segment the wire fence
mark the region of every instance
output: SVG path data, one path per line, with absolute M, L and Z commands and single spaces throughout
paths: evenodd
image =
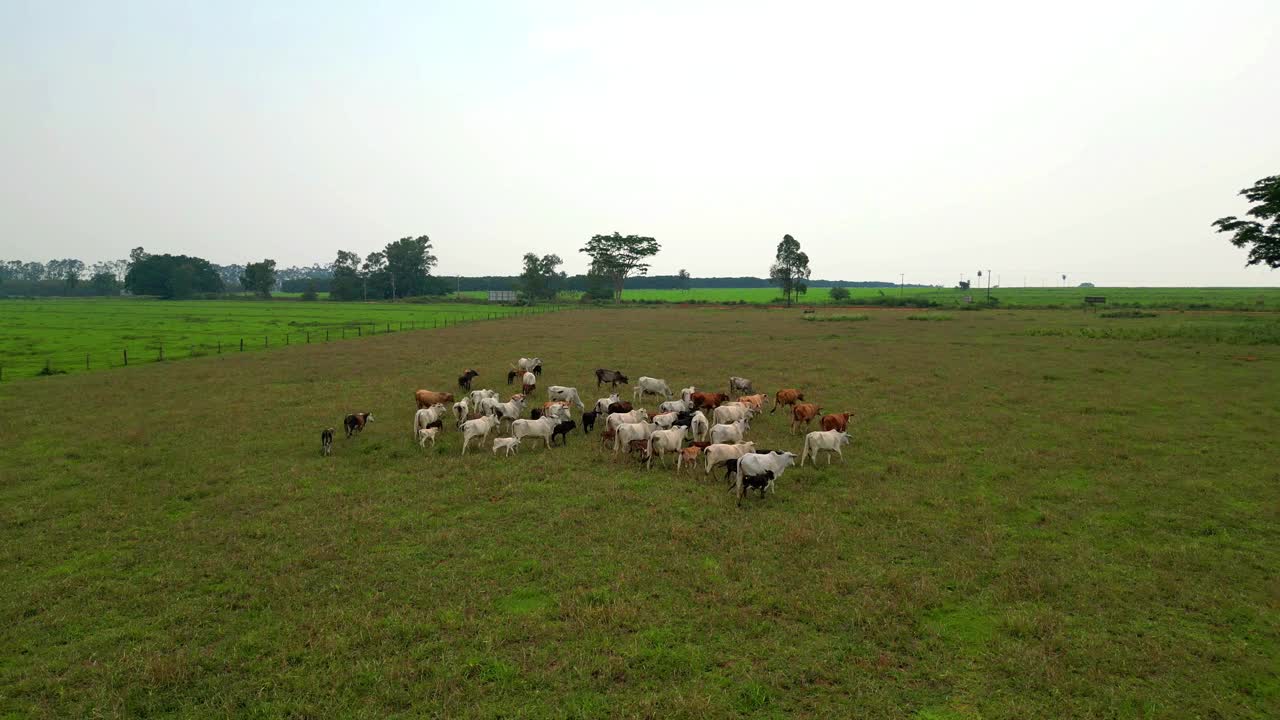
M 276 349 L 293 345 L 336 342 L 396 333 L 436 329 L 477 322 L 541 314 L 563 310 L 567 306 L 534 306 L 526 308 L 507 308 L 481 311 L 465 310 L 460 311 L 434 310 L 431 318 L 358 322 L 348 321 L 288 330 L 282 333 L 183 333 L 182 339 L 170 341 L 159 337 L 135 338 L 132 342 L 100 343 L 85 351 L 37 352 L 0 355 L 0 383 L 21 379 L 124 367 L 192 358 Z

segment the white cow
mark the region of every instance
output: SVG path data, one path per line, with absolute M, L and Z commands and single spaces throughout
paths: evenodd
M 638 385 L 633 388 L 633 399 L 640 399 L 645 395 L 660 395 L 669 400 L 672 395 L 671 391 L 665 380 L 645 376 L 641 376 L 638 380 Z
M 463 398 L 452 406 L 453 413 L 456 421 L 455 425 L 459 426 L 465 421 L 469 411 L 469 404 L 467 399 Z
M 425 448 L 426 441 L 429 439 L 434 447 L 439 433 L 440 428 L 423 428 L 418 430 L 418 440 L 420 447 Z
M 579 396 L 577 389 L 572 387 L 559 386 L 553 385 L 548 388 L 548 400 L 571 402 L 576 404 L 580 410 L 585 410 L 585 406 Z
M 651 463 L 655 452 L 661 456 L 665 467 L 665 452 L 679 452 L 683 446 L 683 441 L 688 433 L 688 427 L 661 430 L 656 430 L 650 434 L 647 449 L 647 468 L 651 468 Z
M 610 429 L 614 429 L 621 424 L 643 422 L 650 420 L 647 411 L 643 408 L 638 408 L 626 413 L 613 413 L 607 416 L 606 421 L 606 427 Z
M 555 417 L 545 416 L 537 420 L 517 419 L 512 422 L 511 429 L 512 437 L 518 439 L 526 437 L 543 438 L 547 448 L 550 449 L 550 438 L 558 422 Z
M 748 379 L 736 376 L 729 376 L 729 395 L 747 395 L 752 394 L 752 382 Z
M 733 445 L 723 444 L 713 444 L 704 449 L 703 453 L 706 459 L 706 467 L 705 474 L 709 475 L 714 467 L 725 464 L 728 460 L 735 460 L 746 454 L 754 452 L 754 442 L 746 442 Z
M 846 431 L 831 430 L 810 432 L 806 436 L 800 464 L 802 468 L 807 457 L 812 456 L 816 465 L 817 463 L 819 450 L 831 451 L 840 456 L 843 462 L 842 446 L 850 443 L 850 437 Z M 828 459 L 828 464 L 832 463 L 830 453 Z
M 413 430 L 412 436 L 416 439 L 420 430 L 435 422 L 443 417 L 445 413 L 445 405 L 437 403 L 427 408 L 419 409 L 415 414 Z
M 522 384 L 526 387 L 531 387 L 536 386 L 537 378 L 535 374 L 527 370 L 522 377 Z
M 505 454 L 509 456 L 517 450 L 520 444 L 520 439 L 516 438 L 494 438 L 492 453 L 496 455 L 500 449 L 506 450 Z
M 614 446 L 614 455 L 618 453 L 621 447 L 629 447 L 630 440 L 647 440 L 652 433 L 658 430 L 658 426 L 654 424 L 645 422 L 638 422 L 634 423 L 625 423 L 618 426 L 616 432 Z
M 520 418 L 525 406 L 525 400 L 524 396 L 520 394 L 515 394 L 507 403 L 499 403 L 494 406 L 494 413 L 500 420 L 513 421 Z
M 790 452 L 775 452 L 766 454 L 752 453 L 743 455 L 738 461 L 734 490 L 740 503 L 745 491 L 743 484 L 743 477 L 763 476 L 766 471 L 771 471 L 773 475 L 765 489 L 768 493 L 774 491 L 775 480 L 781 477 L 786 468 L 793 464 L 796 458 L 795 454 Z
M 482 440 L 497 428 L 499 421 L 495 416 L 486 416 L 485 417 L 473 420 L 466 421 L 461 427 L 463 438 L 462 455 L 465 455 L 468 446 L 471 440 L 478 437 Z
M 536 367 L 540 366 L 542 362 L 540 358 L 527 358 L 521 357 L 516 364 L 517 368 L 527 371 L 531 371 Z
M 745 432 L 748 428 L 746 420 L 739 420 L 732 423 L 726 424 L 718 424 L 711 427 L 709 441 L 713 444 L 720 444 L 739 443 L 743 442 Z
M 713 419 L 716 424 L 726 424 L 741 420 L 749 421 L 753 414 L 752 410 L 748 407 L 739 403 L 720 405 L 713 410 Z
M 481 401 L 487 398 L 498 399 L 499 395 L 497 392 L 489 389 L 479 389 L 469 393 L 468 397 L 470 404 L 478 409 L 481 405 Z
M 682 389 L 681 394 L 682 400 L 687 403 L 692 404 L 691 396 L 695 392 L 697 392 L 697 388 L 694 386 L 690 386 Z
M 498 414 L 497 408 L 502 404 L 498 396 L 481 398 L 476 404 L 476 410 L 479 414 L 486 415 Z
M 660 427 L 664 429 L 669 429 L 674 426 L 675 421 L 679 418 L 678 413 L 672 412 L 665 412 L 653 416 L 652 421 Z
M 659 407 L 659 412 L 685 412 L 692 409 L 692 403 L 684 400 L 672 400 L 661 403 Z
M 564 401 L 556 401 L 544 405 L 543 415 L 556 418 L 558 420 L 568 420 L 572 418 L 571 409 L 568 403 Z
M 608 412 L 608 408 L 613 404 L 620 401 L 620 396 L 615 393 L 606 398 L 601 398 L 597 400 L 594 407 L 594 411 L 599 415 L 606 415 Z
M 709 430 L 710 424 L 707 418 L 701 410 L 694 413 L 691 423 L 691 430 L 693 434 L 693 438 L 698 441 L 705 440 Z

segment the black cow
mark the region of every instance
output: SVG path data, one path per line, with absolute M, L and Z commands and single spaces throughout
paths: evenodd
M 553 431 L 551 439 L 552 444 L 554 445 L 556 436 L 559 435 L 563 445 L 567 446 L 567 434 L 576 428 L 576 423 L 572 420 L 567 420 L 556 425 Z
M 615 388 L 619 385 L 626 385 L 629 381 L 627 376 L 620 371 L 600 368 L 595 370 L 595 374 L 597 378 L 597 387 L 599 388 L 602 384 L 607 382 L 611 384 L 611 388 Z

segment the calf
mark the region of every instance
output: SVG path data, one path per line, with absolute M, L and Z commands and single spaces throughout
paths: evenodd
M 746 493 L 753 489 L 758 489 L 760 499 L 763 499 L 766 492 L 773 484 L 773 480 L 776 478 L 774 470 L 766 470 L 761 474 L 742 477 L 738 485 L 738 504 L 740 505 L 742 499 Z
M 536 384 L 537 380 L 536 376 L 533 372 L 527 371 L 523 374 L 522 381 L 522 394 L 527 396 L 533 392 L 536 388 Z
M 610 427 L 606 426 L 602 431 L 601 440 L 601 445 L 605 447 L 612 445 L 616 437 L 616 429 Z
M 562 445 L 567 446 L 567 434 L 576 428 L 576 423 L 571 419 L 559 423 L 554 427 L 551 438 L 551 444 L 554 445 L 556 436 L 560 436 Z
M 849 412 L 843 413 L 827 414 L 822 417 L 820 422 L 821 426 L 824 431 L 837 430 L 842 432 L 847 430 L 849 420 L 854 413 Z
M 821 412 L 821 408 L 817 405 L 812 403 L 798 403 L 793 406 L 793 419 L 791 429 L 793 435 L 797 428 L 802 426 L 806 426 Z
M 801 459 L 802 468 L 806 458 L 812 455 L 816 466 L 819 451 L 825 450 L 839 455 L 843 462 L 842 447 L 851 441 L 847 431 L 834 430 L 809 432 L 806 436 Z M 828 464 L 832 463 L 830 453 L 828 459 Z
M 697 446 L 690 446 L 680 450 L 677 462 L 677 468 L 678 472 L 682 470 L 683 465 L 687 463 L 692 467 L 696 466 L 698 456 L 702 452 L 702 448 Z
M 349 438 L 354 434 L 361 432 L 366 424 L 373 421 L 374 419 L 371 413 L 354 413 L 346 416 L 344 420 L 344 425 L 346 433 L 346 437 Z
M 793 464 L 796 456 L 790 452 L 762 454 L 753 453 L 744 455 L 740 457 L 736 476 L 737 480 L 735 488 L 739 504 L 745 492 L 744 478 L 764 476 L 768 470 L 774 474 L 766 480 L 766 490 L 772 491 L 774 487 L 774 480 L 781 477 L 786 468 Z
M 730 376 L 728 385 L 729 395 L 742 395 L 749 394 L 753 392 L 751 380 L 736 376 Z
M 441 428 L 438 425 L 437 427 L 423 428 L 418 431 L 418 440 L 420 447 L 425 447 L 426 441 L 429 439 L 434 447 Z
M 520 444 L 520 438 L 495 438 L 493 442 L 493 447 L 492 451 L 495 456 L 499 450 L 505 450 L 505 455 L 509 456 L 517 450 Z
M 469 414 L 469 404 L 467 398 L 464 398 L 455 403 L 452 407 L 453 414 L 455 418 L 455 427 L 461 425 L 465 420 Z
M 634 439 L 629 442 L 627 447 L 629 454 L 638 454 L 640 462 L 646 462 L 649 458 L 647 449 L 648 445 L 647 439 Z
M 522 375 L 524 371 L 516 369 L 510 369 L 507 374 L 507 385 L 509 386 L 513 384 L 514 380 Z
M 592 430 L 598 416 L 598 413 L 594 411 L 584 412 L 582 416 L 583 424 L 583 430 L 584 434 L 589 434 Z
M 426 408 L 436 404 L 451 405 L 454 401 L 454 397 L 452 393 L 442 392 L 437 392 L 419 389 L 415 393 L 415 398 L 418 408 Z
M 473 369 L 468 368 L 464 372 L 458 379 L 458 385 L 462 390 L 471 391 L 471 380 L 479 375 L 479 373 Z
M 332 449 L 334 437 L 334 428 L 328 428 L 322 431 L 322 456 L 330 456 L 332 453 Z
M 804 393 L 796 389 L 782 389 L 777 392 L 775 396 L 775 403 L 770 411 L 771 415 L 781 405 L 793 405 L 798 401 L 804 401 Z
M 554 417 L 560 420 L 568 420 L 571 416 L 570 406 L 566 402 L 560 401 L 551 401 L 543 404 L 543 414 Z
M 614 389 L 619 385 L 626 385 L 630 381 L 625 374 L 618 370 L 611 370 L 600 368 L 595 370 L 595 375 L 597 379 L 597 387 L 599 387 L 604 383 L 609 383 Z

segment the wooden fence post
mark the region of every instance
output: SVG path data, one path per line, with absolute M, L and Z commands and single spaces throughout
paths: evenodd
M 217 342 L 217 352 L 220 356 L 221 352 L 221 343 L 220 338 Z
M 128 357 L 127 348 L 123 348 L 123 356 L 124 366 L 128 367 Z
M 163 347 L 161 344 L 159 347 L 159 358 L 158 356 L 159 361 L 163 361 L 164 359 L 164 352 Z
M 269 336 L 264 336 L 264 348 L 270 347 L 269 346 Z
M 90 354 L 86 353 L 85 358 L 85 367 L 87 372 L 90 368 L 90 364 L 89 355 Z
M 309 344 L 310 342 L 310 334 L 308 330 L 306 333 L 306 343 Z
M 358 337 L 362 337 L 362 326 L 358 325 L 356 329 L 357 329 L 358 333 Z
M 290 343 L 289 333 L 286 333 L 286 345 L 287 347 Z
M 242 337 L 240 340 L 240 351 L 243 352 L 244 350 L 244 340 Z

